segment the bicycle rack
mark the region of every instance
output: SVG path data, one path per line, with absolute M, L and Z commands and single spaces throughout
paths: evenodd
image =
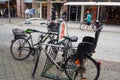
M 49 78 L 56 80 L 69 80 L 64 71 L 60 70 L 58 70 L 56 66 L 53 64 L 51 60 L 47 58 L 42 72 L 41 76 Z M 61 30 L 58 30 L 62 32 L 59 32 L 61 35 L 64 29 L 65 34 L 66 32 L 66 27 L 67 29 L 65 21 L 60 21 L 60 26 L 59 24 L 60 28 L 59 29 Z M 56 56 L 60 56 L 59 55 L 58 51 L 55 55 L 54 51 L 53 54 L 51 54 L 53 53 L 49 54 L 53 56 L 51 57 L 56 61 L 58 61 L 59 57 Z M 60 39 L 59 41 L 61 41 Z M 56 73 L 57 71 L 57 75 Z M 63 24 L 64 24 L 64 25 L 63 26 Z M 67 35 L 68 34 L 66 34 L 66 35 Z M 62 56 L 61 55 L 61 57 L 62 57 Z M 61 74 L 61 75 L 60 76 L 60 74 Z
M 56 66 L 47 58 L 43 69 L 42 72 L 41 76 L 44 77 L 56 80 L 69 80 L 66 75 L 64 71 L 58 71 L 60 72 L 61 72 L 62 76 L 58 75 L 60 74 L 57 74 L 56 70 L 57 72 L 58 70 Z M 55 59 L 56 60 L 59 53 L 57 54 L 51 54 L 54 60 Z

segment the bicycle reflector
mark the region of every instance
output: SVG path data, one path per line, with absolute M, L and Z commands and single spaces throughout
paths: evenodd
M 78 58 L 75 62 L 76 65 L 79 66 L 80 66 L 80 62 Z
M 97 61 L 99 62 L 97 63 L 101 65 L 101 61 Z

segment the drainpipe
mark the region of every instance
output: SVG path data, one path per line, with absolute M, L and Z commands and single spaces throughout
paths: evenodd
M 11 23 L 10 16 L 10 4 L 9 0 L 8 1 L 8 13 L 9 23 Z
M 100 9 L 100 5 L 98 5 L 97 17 L 97 21 L 99 19 Z
M 42 3 L 40 3 L 40 19 L 42 19 Z
M 80 22 L 83 22 L 84 20 L 84 5 L 82 5 L 81 8 L 81 18 Z

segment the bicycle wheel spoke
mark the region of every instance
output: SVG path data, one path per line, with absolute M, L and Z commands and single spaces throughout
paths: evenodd
M 72 80 L 79 80 L 84 78 L 86 80 L 97 80 L 99 76 L 99 68 L 97 67 L 97 63 L 91 58 L 89 58 L 85 59 L 83 66 L 79 66 L 79 67 L 75 65 L 74 61 L 72 61 L 72 58 L 70 58 L 66 60 L 65 67 L 65 72 L 69 79 Z
M 20 38 L 15 40 L 11 43 L 10 50 L 12 55 L 15 59 L 19 60 L 23 60 L 27 58 L 28 56 L 29 58 L 30 52 L 30 43 L 24 38 Z

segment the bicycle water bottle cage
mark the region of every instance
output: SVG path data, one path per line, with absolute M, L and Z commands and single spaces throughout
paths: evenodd
M 12 32 L 13 32 L 14 38 L 22 37 L 26 37 L 27 36 L 24 30 L 20 29 L 13 29 Z

